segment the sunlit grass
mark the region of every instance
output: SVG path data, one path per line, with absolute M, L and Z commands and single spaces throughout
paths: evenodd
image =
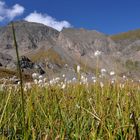
M 98 138 L 103 139 L 130 139 L 136 137 L 136 133 L 131 113 L 135 113 L 136 124 L 139 124 L 140 118 L 140 92 L 137 84 L 125 84 L 125 88 L 120 88 L 119 84 L 111 85 L 107 82 L 102 89 L 98 83 L 96 84 L 88 85 L 73 84 L 69 85 L 64 89 L 58 86 L 52 86 L 40 87 L 37 85 L 32 85 L 32 88 L 25 92 L 25 111 L 26 133 L 26 139 L 41 139 L 44 135 L 52 138 L 53 139 L 58 136 L 62 139 L 94 139 Z M 22 126 L 22 120 L 19 89 L 18 87 L 13 89 L 9 87 L 4 90 L 0 92 L 0 97 L 2 100 L 0 103 L 0 126 L 1 130 L 0 139 L 7 139 L 8 137 L 11 139 L 16 139 L 17 136 L 23 139 Z

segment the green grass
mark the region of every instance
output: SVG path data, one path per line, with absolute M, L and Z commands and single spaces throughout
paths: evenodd
M 140 119 L 140 92 L 138 88 L 138 84 L 134 84 L 125 83 L 125 86 L 122 90 L 117 83 L 113 86 L 107 83 L 102 89 L 99 84 L 91 85 L 88 86 L 84 85 L 74 84 L 76 85 L 69 85 L 63 90 L 57 86 L 40 87 L 36 85 L 33 85 L 32 88 L 25 92 L 24 96 L 26 132 L 23 136 L 22 124 L 21 126 L 22 120 L 21 112 L 20 99 L 19 88 L 7 88 L 3 91 L 0 92 L 0 100 L 1 98 L 0 107 L 0 139 L 3 140 L 11 139 L 15 140 L 18 136 L 21 139 L 30 139 L 34 140 L 39 139 L 45 140 L 42 137 L 47 136 L 54 140 L 58 136 L 62 139 L 83 140 L 92 139 L 115 140 L 122 139 L 120 140 L 131 139 L 136 139 L 136 132 L 134 122 L 131 117 L 130 119 L 131 113 L 135 113 L 136 124 L 140 126 L 138 119 Z

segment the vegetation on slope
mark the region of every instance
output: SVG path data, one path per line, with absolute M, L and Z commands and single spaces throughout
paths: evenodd
M 64 63 L 64 61 L 58 53 L 53 50 L 53 48 L 49 48 L 48 50 L 41 49 L 38 51 L 36 52 L 38 53 L 32 54 L 28 57 L 34 62 L 39 61 L 46 59 L 55 64 L 63 65 Z
M 123 33 L 115 35 L 112 35 L 111 38 L 115 41 L 125 40 L 129 40 L 132 41 L 137 39 L 140 38 L 140 28 L 139 30 L 135 30 Z
M 15 76 L 19 77 L 19 75 L 17 71 L 13 71 L 8 69 L 0 68 L 0 78 L 13 78 L 11 77 Z M 31 81 L 32 79 L 30 75 L 23 73 L 23 80 L 27 81 Z

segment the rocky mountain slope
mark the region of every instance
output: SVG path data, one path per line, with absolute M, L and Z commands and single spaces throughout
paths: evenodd
M 136 37 L 134 39 L 134 32 L 130 33 L 130 36 L 124 34 L 112 36 L 108 36 L 102 33 L 95 31 L 91 31 L 83 29 L 72 29 L 74 28 L 64 29 L 60 32 L 59 32 L 52 28 L 46 26 L 42 24 L 34 23 L 23 21 L 18 21 L 14 23 L 17 41 L 19 49 L 19 53 L 21 57 L 20 61 L 23 72 L 30 74 L 36 71 L 41 74 L 45 74 L 49 77 L 56 75 L 65 73 L 69 76 L 75 76 L 75 69 L 76 65 L 81 65 L 82 71 L 88 74 L 95 73 L 97 67 L 107 69 L 108 73 L 113 70 L 119 75 L 125 74 L 131 77 L 139 77 L 140 67 L 140 37 L 136 33 Z M 0 68 L 16 70 L 16 58 L 15 49 L 13 43 L 13 36 L 12 32 L 11 23 L 7 24 L 9 25 L 0 28 Z M 101 54 L 99 57 L 95 55 L 98 49 Z

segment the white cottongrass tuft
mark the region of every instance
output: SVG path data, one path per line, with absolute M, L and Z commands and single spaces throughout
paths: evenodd
M 80 73 L 80 69 L 81 69 L 79 64 L 78 66 L 77 64 L 77 73 Z
M 103 75 L 108 71 L 106 69 L 102 68 L 101 70 L 101 74 Z
M 103 88 L 104 86 L 103 82 L 100 82 L 100 87 Z
M 25 82 L 24 91 L 27 91 L 31 89 L 32 87 L 30 82 L 26 83 Z
M 42 80 L 44 78 L 42 77 L 44 76 L 40 75 L 39 74 L 38 79 Z
M 64 89 L 66 88 L 66 84 L 63 84 L 61 88 Z
M 127 76 L 123 75 L 123 79 L 126 79 L 126 77 Z
M 65 74 L 63 74 L 62 77 L 65 78 Z
M 116 74 L 114 73 L 116 72 L 112 71 L 110 72 L 110 76 L 112 76 Z
M 94 56 L 98 57 L 99 56 L 101 55 L 101 51 L 98 50 L 94 52 Z
M 76 108 L 80 109 L 80 107 L 77 103 L 76 106 Z
M 76 82 L 77 79 L 74 77 L 72 79 L 73 82 Z
M 114 84 L 115 82 L 115 80 L 113 80 L 112 79 L 111 84 Z
M 33 73 L 32 76 L 33 79 L 38 79 L 39 78 L 39 74 L 37 73 Z
M 38 80 L 36 79 L 34 79 L 34 84 L 38 85 L 36 84 L 38 84 Z

